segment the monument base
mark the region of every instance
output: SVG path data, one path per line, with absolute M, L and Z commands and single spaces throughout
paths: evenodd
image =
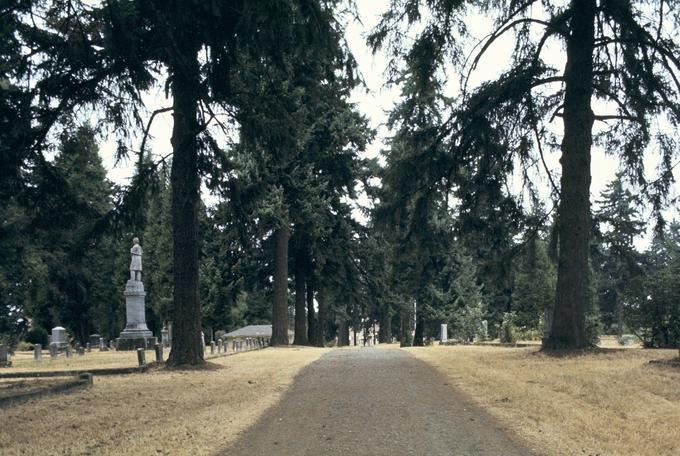
M 157 338 L 152 336 L 143 336 L 139 337 L 121 337 L 116 339 L 116 351 L 133 351 L 142 348 L 146 350 L 153 350 L 155 345 L 157 342 Z

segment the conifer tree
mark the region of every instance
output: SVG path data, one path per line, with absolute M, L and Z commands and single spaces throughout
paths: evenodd
M 558 275 L 553 326 L 544 348 L 581 348 L 590 345 L 585 320 L 588 304 L 589 277 L 588 255 L 590 227 L 590 161 L 595 122 L 602 123 L 601 141 L 611 153 L 618 153 L 637 185 L 645 182 L 641 164 L 646 146 L 653 141 L 658 145 L 663 170 L 659 179 L 643 188 L 656 210 L 660 209 L 672 175 L 670 171 L 674 149 L 671 132 L 655 128 L 655 120 L 660 113 L 670 119 L 668 129 L 674 129 L 680 119 L 680 62 L 677 57 L 679 49 L 672 32 L 678 25 L 679 16 L 669 14 L 678 2 L 656 1 L 649 5 L 601 0 L 572 0 L 565 5 L 554 2 L 482 2 L 474 6 L 495 18 L 495 29 L 480 43 L 469 60 L 464 59 L 465 19 L 470 6 L 467 2 L 424 2 L 417 0 L 394 0 L 369 40 L 375 49 L 386 45 L 393 57 L 394 67 L 405 57 L 420 70 L 423 81 L 440 70 L 444 62 L 452 61 L 463 76 L 463 92 L 447 120 L 440 125 L 439 138 L 448 142 L 445 164 L 437 167 L 442 171 L 428 177 L 429 182 L 438 182 L 480 154 L 488 154 L 512 169 L 513 157 L 528 168 L 532 162 L 539 163 L 543 148 L 551 144 L 548 124 L 556 117 L 563 119 L 564 135 L 560 146 L 562 171 L 559 192 L 559 244 Z M 510 67 L 496 79 L 475 88 L 466 86 L 468 75 L 496 41 L 514 39 L 515 45 Z M 422 28 L 405 52 L 401 25 L 423 22 Z M 545 55 L 555 45 L 565 46 L 564 68 L 552 67 Z M 593 113 L 593 98 L 601 99 L 609 111 Z

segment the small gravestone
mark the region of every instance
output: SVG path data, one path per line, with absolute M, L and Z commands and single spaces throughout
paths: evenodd
M 97 345 L 99 346 L 99 350 L 102 351 L 107 351 L 107 349 L 105 341 L 103 337 L 100 337 L 98 342 Z
M 56 359 L 58 356 L 58 350 L 57 346 L 51 343 L 50 343 L 49 347 L 50 357 L 52 359 Z
M 72 357 L 72 347 L 70 345 L 66 345 L 66 350 L 65 350 L 67 359 Z
M 116 348 L 116 346 L 114 340 L 110 340 L 109 343 L 109 349 L 111 350 L 115 350 Z
M 85 354 L 85 350 L 84 347 L 80 346 L 77 349 L 77 353 L 79 356 L 83 356 Z
M 213 340 L 210 344 L 211 355 L 214 355 L 215 351 L 215 349 L 216 345 L 214 341 Z
M 155 349 L 156 362 L 161 363 L 163 362 L 163 345 L 158 343 L 156 343 L 154 347 Z
M 145 365 L 145 351 L 143 348 L 139 348 L 138 347 L 137 352 L 138 363 L 140 367 Z
M 445 344 L 448 340 L 448 325 L 446 324 L 441 324 L 440 327 L 440 342 L 441 344 Z
M 35 344 L 34 347 L 34 360 L 38 363 L 41 361 L 42 357 L 42 348 L 41 344 Z
M 87 344 L 86 342 L 86 350 L 89 354 L 91 351 L 91 345 L 89 341 Z
M 11 364 L 9 360 L 9 353 L 8 348 L 4 345 L 0 344 L 0 367 L 9 367 Z
M 236 340 L 234 339 L 232 339 L 232 351 L 236 351 Z
M 489 340 L 488 339 L 488 321 L 486 320 L 482 320 L 481 325 L 481 332 L 480 336 L 483 341 Z
M 223 340 L 219 338 L 217 344 L 218 354 L 221 354 L 223 349 Z

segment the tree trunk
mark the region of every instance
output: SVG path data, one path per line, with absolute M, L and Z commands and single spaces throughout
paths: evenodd
M 306 256 L 303 249 L 298 248 L 295 257 L 295 324 L 294 333 L 295 331 L 294 342 L 295 345 L 308 345 L 306 307 L 305 282 L 306 269 L 305 265 L 306 261 Z
M 316 313 L 314 307 L 314 286 L 311 268 L 308 267 L 306 281 L 307 310 L 307 334 L 308 342 L 311 346 L 316 343 Z M 306 264 L 309 266 L 309 263 Z
M 340 320 L 338 327 L 338 346 L 349 346 L 349 322 L 346 320 Z
M 405 307 L 400 308 L 400 347 L 410 347 L 412 344 L 411 336 L 410 332 L 411 328 L 411 321 L 412 315 L 410 311 Z
M 417 318 L 414 337 L 413 342 L 413 346 L 420 346 L 420 347 L 424 346 L 424 320 L 422 316 L 422 312 L 417 311 Z
M 623 301 L 617 292 L 615 295 L 615 309 L 617 325 L 617 335 L 620 341 L 623 335 L 623 327 L 624 323 L 623 314 Z
M 590 193 L 591 174 L 590 169 L 593 116 L 591 105 L 593 73 L 594 26 L 596 10 L 596 0 L 572 0 L 571 7 L 570 35 L 567 40 L 567 61 L 565 69 L 565 93 L 563 115 L 564 131 L 561 162 L 562 166 L 561 191 L 558 226 L 559 242 L 558 276 L 555 308 L 551 331 L 544 348 L 553 349 L 566 348 L 570 349 L 586 347 L 590 344 L 586 334 L 585 319 L 589 296 L 589 274 L 588 255 L 590 227 Z
M 200 94 L 198 48 L 189 37 L 180 37 L 185 39 L 176 40 L 177 47 L 175 59 L 169 66 L 173 99 L 173 130 L 171 139 L 173 154 L 171 174 L 173 247 L 174 275 L 173 313 L 174 327 L 171 350 L 167 363 L 174 366 L 183 365 L 196 365 L 204 363 L 204 352 L 201 340 L 202 314 L 198 293 L 199 267 L 198 213 L 200 205 L 200 178 L 198 170 L 198 147 L 196 135 L 200 132 L 197 117 L 198 98 Z
M 387 312 L 383 317 L 381 321 L 379 332 L 379 342 L 384 343 L 391 343 L 392 335 L 391 327 L 391 323 L 392 317 Z
M 319 347 L 325 347 L 325 331 L 326 311 L 325 294 L 322 286 L 317 292 L 318 312 L 318 323 L 316 329 L 316 337 L 317 335 L 316 344 Z
M 274 289 L 272 316 L 272 332 L 271 345 L 289 345 L 288 328 L 288 304 L 287 300 L 288 290 L 288 246 L 290 235 L 290 231 L 288 225 L 284 225 L 277 229 L 275 233 L 275 242 Z

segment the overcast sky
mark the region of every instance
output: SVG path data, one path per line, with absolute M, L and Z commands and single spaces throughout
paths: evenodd
M 365 36 L 377 23 L 380 15 L 388 6 L 389 0 L 361 0 L 356 2 L 362 22 L 350 22 L 347 27 L 347 39 L 359 66 L 359 70 L 367 86 L 356 89 L 351 99 L 371 121 L 373 127 L 378 130 L 378 135 L 366 152 L 367 156 L 376 157 L 384 146 L 384 139 L 389 133 L 384 126 L 388 112 L 398 100 L 399 92 L 398 88 L 387 88 L 384 84 L 385 79 L 384 72 L 387 60 L 383 54 L 373 56 L 366 44 Z M 504 68 L 512 51 L 511 40 L 500 40 L 489 49 L 472 78 L 476 82 L 493 78 Z M 594 201 L 608 182 L 614 177 L 618 164 L 615 158 L 606 156 L 600 149 L 593 149 L 591 194 Z M 170 140 L 172 125 L 172 117 L 169 113 L 157 117 L 151 131 L 153 138 L 150 144 L 153 156 L 164 156 L 170 152 Z M 124 185 L 128 183 L 133 171 L 134 159 L 127 163 L 120 163 L 114 168 L 113 152 L 115 148 L 113 141 L 107 141 L 102 146 L 102 154 L 111 180 Z M 480 39 L 490 30 L 490 20 L 477 15 L 467 22 L 469 29 Z M 163 89 L 159 88 L 146 95 L 145 100 L 150 111 L 156 108 L 170 106 L 171 102 L 164 97 Z M 554 44 L 548 50 L 548 60 L 552 59 L 556 66 L 562 67 L 564 58 L 560 44 Z M 548 165 L 554 172 L 555 178 L 559 177 L 559 151 L 554 151 L 546 155 Z M 451 71 L 446 90 L 453 92 L 458 83 L 455 74 Z M 549 194 L 548 182 L 544 174 L 538 178 L 545 196 Z M 558 135 L 561 130 L 561 119 L 557 118 L 551 126 Z M 646 161 L 647 170 L 653 170 L 656 164 L 653 158 Z M 644 247 L 647 241 L 639 241 L 640 247 Z M 510 188 L 520 188 L 516 185 Z M 546 205 L 551 208 L 551 202 Z

